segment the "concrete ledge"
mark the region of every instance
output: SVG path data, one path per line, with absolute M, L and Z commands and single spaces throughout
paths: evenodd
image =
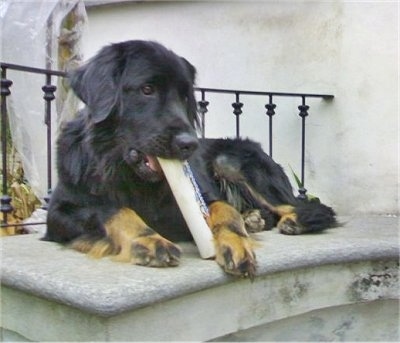
M 2 248 L 1 279 L 2 285 L 2 327 L 6 332 L 20 335 L 30 340 L 116 341 L 151 340 L 208 340 L 254 328 L 311 311 L 380 300 L 394 300 L 399 298 L 398 271 L 399 248 L 398 243 L 398 217 L 370 216 L 368 217 L 342 218 L 346 225 L 322 234 L 298 236 L 283 236 L 274 231 L 258 234 L 257 238 L 263 245 L 257 251 L 259 265 L 257 281 L 251 283 L 247 280 L 237 280 L 224 274 L 214 261 L 201 260 L 194 246 L 189 244 L 184 245 L 184 255 L 179 267 L 166 269 L 155 269 L 116 263 L 107 259 L 95 260 L 52 243 L 39 241 L 37 234 L 1 238 Z M 397 327 L 391 331 L 395 339 L 399 339 Z

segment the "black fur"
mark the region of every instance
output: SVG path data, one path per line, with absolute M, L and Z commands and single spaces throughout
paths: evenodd
M 181 215 L 168 185 L 161 172 L 152 166 L 153 156 L 184 160 L 188 158 L 207 204 L 220 199 L 234 202 L 240 211 L 260 207 L 269 227 L 275 225 L 278 218 L 241 187 L 241 183 L 245 182 L 255 189 L 272 205 L 289 204 L 299 206 L 299 202 L 294 196 L 289 182 L 281 167 L 265 154 L 259 145 L 248 140 L 198 140 L 196 136 L 197 115 L 193 88 L 195 69 L 190 63 L 157 43 L 141 41 L 129 41 L 104 47 L 94 58 L 69 75 L 71 87 L 86 104 L 85 109 L 73 120 L 64 125 L 58 140 L 57 162 L 59 181 L 52 195 L 48 211 L 46 240 L 64 243 L 79 237 L 89 237 L 100 238 L 105 236 L 104 223 L 122 207 L 133 208 L 147 224 L 166 238 L 174 241 L 190 240 L 191 236 Z M 330 209 L 319 215 L 320 207 L 310 204 L 300 206 L 298 211 L 299 219 L 313 231 L 318 231 L 329 227 L 334 221 L 334 212 Z M 239 189 L 235 197 L 228 194 L 233 188 Z M 226 176 L 226 170 L 232 170 L 232 179 Z M 235 183 L 235 177 L 244 179 Z
M 276 163 L 264 152 L 259 144 L 250 140 L 234 139 L 217 139 L 206 143 L 207 149 L 204 159 L 208 164 L 209 176 L 213 175 L 221 191 L 221 195 L 242 213 L 252 209 L 259 209 L 265 222 L 265 229 L 271 229 L 277 224 L 279 217 L 266 208 L 264 199 L 272 206 L 287 205 L 294 206 L 297 215 L 298 223 L 302 228 L 302 232 L 316 232 L 336 226 L 335 212 L 329 207 L 317 201 L 309 201 L 301 200 L 294 196 L 290 182 L 282 167 Z M 249 188 L 255 190 L 261 198 L 255 197 L 253 193 L 249 193 Z

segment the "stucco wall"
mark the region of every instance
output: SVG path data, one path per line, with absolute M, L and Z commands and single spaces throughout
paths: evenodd
M 394 2 L 303 2 L 204 2 L 147 2 L 88 8 L 89 25 L 84 37 L 85 57 L 91 57 L 103 44 L 130 39 L 153 39 L 164 44 L 193 63 L 198 71 L 198 86 L 209 87 L 279 91 L 327 93 L 336 95 L 333 102 L 310 100 L 310 115 L 307 121 L 307 164 L 306 185 L 310 193 L 318 195 L 323 201 L 332 205 L 343 215 L 354 212 L 393 213 L 398 212 L 398 48 L 398 4 Z M 277 106 L 274 127 L 274 158 L 287 170 L 300 170 L 300 122 L 297 115 L 298 100 L 275 99 Z M 267 148 L 267 118 L 264 107 L 267 99 L 244 98 L 242 135 L 257 139 Z M 231 103 L 233 99 L 224 97 L 219 103 L 212 97 L 207 120 L 207 136 L 231 136 L 235 134 Z

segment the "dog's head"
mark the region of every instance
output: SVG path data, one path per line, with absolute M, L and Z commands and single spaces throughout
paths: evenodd
M 146 41 L 129 41 L 106 46 L 87 63 L 73 72 L 69 76 L 71 88 L 87 106 L 88 122 L 92 145 L 99 155 L 103 155 L 112 150 L 119 153 L 122 159 L 144 180 L 157 181 L 159 172 L 155 157 L 174 158 L 182 160 L 189 158 L 199 144 L 196 133 L 197 118 L 196 103 L 193 91 L 195 69 L 188 61 L 157 43 Z

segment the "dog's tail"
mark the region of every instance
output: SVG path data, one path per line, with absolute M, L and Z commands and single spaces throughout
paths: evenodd
M 267 201 L 264 196 L 252 187 L 243 174 L 238 170 L 220 168 L 217 177 L 222 193 L 225 194 L 226 200 L 241 212 L 250 209 L 259 209 L 268 215 L 268 213 L 276 218 L 275 223 L 281 233 L 293 235 L 311 232 L 317 232 L 338 226 L 336 219 L 336 215 L 333 209 L 315 200 L 296 200 L 289 204 L 284 204 L 274 205 Z

